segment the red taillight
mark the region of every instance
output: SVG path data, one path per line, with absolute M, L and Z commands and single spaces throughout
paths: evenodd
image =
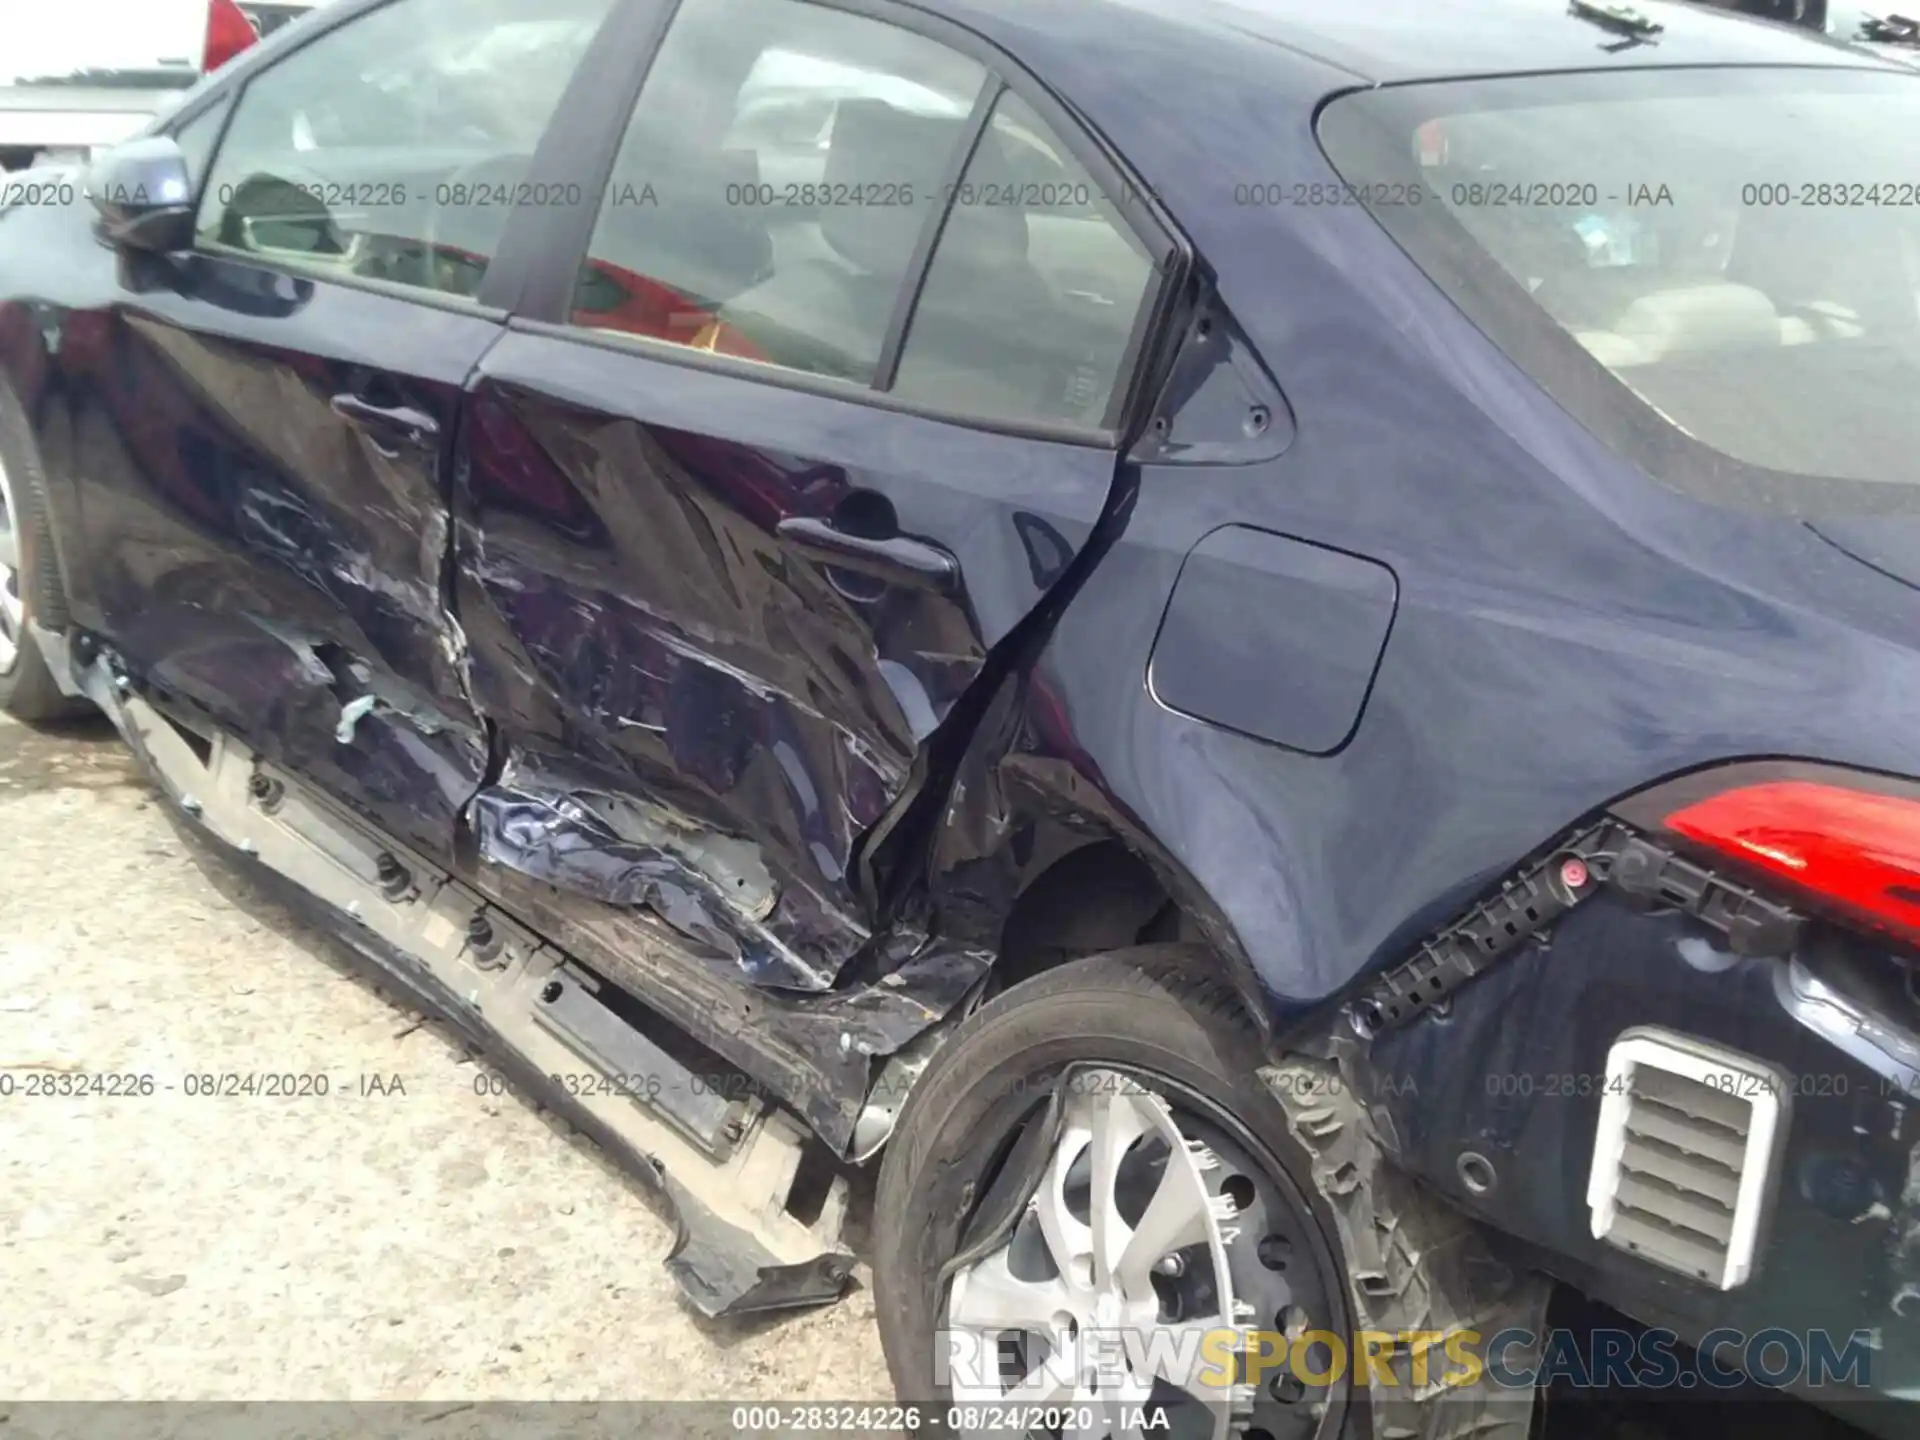
M 234 0 L 209 0 L 208 20 L 203 55 L 203 72 L 213 71 L 249 47 L 258 37 L 251 23 Z
M 1784 779 L 1743 786 L 1692 803 L 1666 817 L 1666 828 L 1777 878 L 1875 927 L 1920 943 L 1920 800 L 1845 788 L 1810 781 Z

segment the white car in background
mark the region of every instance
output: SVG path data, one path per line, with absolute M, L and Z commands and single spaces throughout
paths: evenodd
M 75 158 L 135 134 L 200 78 L 266 34 L 317 5 L 321 0 L 70 0 L 58 6 L 18 5 L 0 23 L 0 170 L 21 170 L 41 160 Z

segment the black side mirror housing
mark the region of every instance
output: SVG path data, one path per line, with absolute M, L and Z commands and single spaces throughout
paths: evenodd
M 192 180 L 185 157 L 176 142 L 166 135 L 137 138 L 108 151 L 93 164 L 86 178 L 86 193 L 98 212 L 96 230 L 103 239 L 117 248 L 162 254 L 191 247 L 195 214 Z

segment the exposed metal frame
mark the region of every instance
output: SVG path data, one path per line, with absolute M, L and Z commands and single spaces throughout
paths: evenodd
M 97 650 L 67 677 L 107 714 L 173 806 L 230 859 L 251 863 L 294 888 L 300 901 L 327 911 L 328 930 L 414 1000 L 478 1043 L 514 1082 L 582 1129 L 673 1205 L 680 1231 L 667 1265 L 691 1303 L 709 1317 L 811 1305 L 838 1298 L 855 1263 L 841 1238 L 849 1191 L 843 1174 L 831 1178 L 817 1216 L 805 1222 L 787 1211 L 806 1147 L 818 1143 L 800 1119 L 754 1096 L 719 1119 L 726 1132 L 705 1144 L 681 1116 L 663 1112 L 645 1095 L 618 1086 L 570 1087 L 560 1077 L 602 1063 L 591 1048 L 569 1043 L 570 1023 L 543 1015 L 579 973 L 568 956 L 432 861 L 372 829 L 224 732 L 193 733 L 154 707 L 108 652 Z M 650 1064 L 669 1066 L 657 1050 Z

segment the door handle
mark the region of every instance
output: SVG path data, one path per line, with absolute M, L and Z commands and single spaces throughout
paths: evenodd
M 384 439 L 397 439 L 417 449 L 431 449 L 439 437 L 439 423 L 428 413 L 407 405 L 382 406 L 354 393 L 349 392 L 334 396 L 329 404 L 334 414 L 372 436 L 376 447 L 391 459 L 399 453 L 380 442 Z
M 932 543 L 898 535 L 882 539 L 859 535 L 838 528 L 829 520 L 808 517 L 790 517 L 779 521 L 775 532 L 784 541 L 830 565 L 871 574 L 883 579 L 950 594 L 959 588 L 960 562 L 950 551 Z

